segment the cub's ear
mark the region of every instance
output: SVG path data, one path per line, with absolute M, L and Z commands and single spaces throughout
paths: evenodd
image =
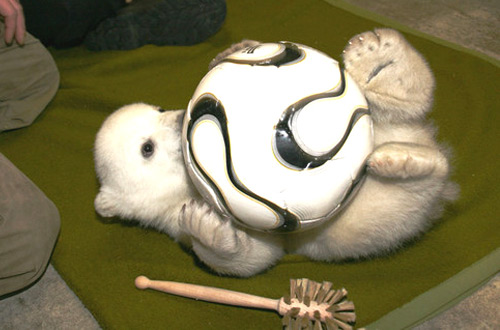
M 117 196 L 111 192 L 105 190 L 101 190 L 96 197 L 94 203 L 95 209 L 97 213 L 103 217 L 112 217 L 118 215 L 118 208 L 119 202 Z

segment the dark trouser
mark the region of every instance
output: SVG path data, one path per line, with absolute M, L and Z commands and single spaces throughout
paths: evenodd
M 60 48 L 74 46 L 81 43 L 89 31 L 93 30 L 101 21 L 108 17 L 114 16 L 120 8 L 124 6 L 126 0 L 21 0 L 25 16 L 27 29 L 30 33 L 40 40 L 46 46 L 52 46 Z
M 37 280 L 46 269 L 58 235 L 60 226 L 60 220 L 58 211 L 54 204 L 22 173 L 6 158 L 0 153 L 0 297 L 24 288 Z

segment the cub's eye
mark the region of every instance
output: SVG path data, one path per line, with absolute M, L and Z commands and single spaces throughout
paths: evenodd
M 166 111 L 166 110 L 162 108 L 160 108 L 157 110 L 161 113 L 167 112 Z
M 155 146 L 153 142 L 154 141 L 148 140 L 141 146 L 141 153 L 144 158 L 150 158 L 154 153 Z

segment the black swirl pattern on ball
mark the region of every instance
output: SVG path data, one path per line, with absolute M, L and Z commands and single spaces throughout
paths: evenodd
M 192 137 L 193 129 L 200 120 L 209 118 L 216 121 L 220 128 L 223 137 L 226 159 L 226 172 L 233 185 L 241 192 L 251 198 L 258 201 L 273 210 L 280 218 L 282 225 L 272 231 L 281 232 L 288 232 L 297 230 L 300 226 L 300 220 L 296 215 L 265 199 L 248 189 L 238 178 L 235 172 L 231 156 L 231 147 L 227 124 L 227 119 L 223 105 L 215 98 L 211 94 L 207 94 L 200 97 L 191 110 L 191 118 L 187 127 L 187 138 L 189 151 L 191 155 L 195 155 L 192 146 Z M 199 173 L 202 174 L 206 182 L 210 185 L 220 201 L 223 203 L 226 210 L 230 210 L 227 203 L 222 193 L 216 183 L 205 173 L 195 157 L 193 157 L 193 162 Z
M 343 136 L 339 142 L 327 152 L 321 155 L 312 155 L 303 150 L 298 143 L 292 129 L 292 123 L 295 116 L 306 106 L 312 102 L 321 99 L 339 97 L 343 95 L 346 89 L 345 74 L 343 68 L 341 71 L 341 83 L 340 88 L 336 91 L 320 93 L 309 96 L 289 106 L 283 113 L 275 127 L 275 149 L 278 154 L 278 158 L 283 162 L 285 166 L 300 170 L 310 169 L 318 167 L 330 160 L 336 155 L 345 143 L 357 121 L 363 116 L 369 114 L 369 110 L 364 108 L 359 108 L 354 111 L 351 117 Z

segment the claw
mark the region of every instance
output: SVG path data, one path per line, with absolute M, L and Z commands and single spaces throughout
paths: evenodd
M 214 212 L 213 208 L 211 207 L 209 207 L 206 213 L 207 213 L 207 216 L 209 216 L 213 214 Z

